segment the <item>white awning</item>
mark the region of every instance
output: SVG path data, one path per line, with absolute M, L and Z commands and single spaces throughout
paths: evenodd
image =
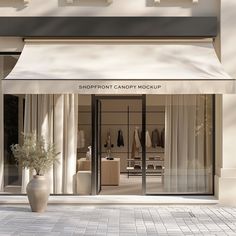
M 23 51 L 14 69 L 3 82 L 3 89 L 5 93 L 80 93 L 91 94 L 95 93 L 106 94 L 171 94 L 175 93 L 180 94 L 203 93 L 207 94 L 230 93 L 234 92 L 234 81 L 224 70 L 216 55 L 212 42 L 199 42 L 194 41 L 190 42 L 184 41 L 177 42 L 167 41 L 163 43 L 156 41 L 77 41 L 44 41 L 30 40 L 25 43 Z

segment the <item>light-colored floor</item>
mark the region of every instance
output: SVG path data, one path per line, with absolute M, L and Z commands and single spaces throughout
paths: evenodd
M 127 174 L 121 174 L 120 177 L 120 182 L 119 186 L 102 186 L 102 189 L 100 193 L 102 195 L 141 195 L 142 193 L 142 177 L 140 176 L 131 176 L 128 178 Z
M 100 195 L 125 195 L 123 196 L 132 195 L 142 195 L 142 176 L 130 176 L 129 178 L 127 174 L 121 174 L 120 177 L 120 185 L 118 186 L 102 186 L 102 191 L 101 189 Z M 162 176 L 147 176 L 146 179 L 146 194 L 159 194 L 166 193 L 164 188 Z M 13 186 L 7 186 L 4 188 L 4 192 L 0 192 L 0 194 L 20 194 L 21 192 L 21 186 L 11 185 Z M 188 192 L 172 192 L 170 193 L 175 194 L 188 194 Z M 205 192 L 197 192 L 191 192 L 191 194 L 205 194 Z
M 17 194 L 21 193 L 21 186 L 13 185 L 8 185 L 10 186 L 5 186 L 4 189 L 4 194 Z
M 220 236 L 231 235 L 236 235 L 236 208 L 225 207 L 221 206 L 190 206 L 186 205 L 182 206 L 142 206 L 138 205 L 134 206 L 114 206 L 110 205 L 102 206 L 54 205 L 48 206 L 48 211 L 42 214 L 32 213 L 28 205 L 4 205 L 0 207 L 0 235 L 11 236 L 9 235 L 20 236 L 60 236 L 90 235 L 94 236 L 98 235 L 103 236 L 145 236 L 170 235 L 174 236 L 191 235 L 216 235 Z
M 102 186 L 102 190 L 99 194 L 106 195 L 141 195 L 142 193 L 142 177 L 140 176 L 130 176 L 129 179 L 127 174 L 121 174 L 120 177 L 120 185 L 118 186 Z M 163 192 L 163 187 L 162 183 L 161 176 L 148 176 L 147 179 L 147 192 L 150 193 L 159 193 Z M 4 189 L 4 193 L 7 194 L 19 194 L 21 191 L 21 186 L 11 185 L 13 186 L 6 186 Z
M 141 195 L 142 193 L 142 176 L 130 176 L 129 178 L 127 174 L 121 174 L 120 177 L 120 185 L 118 186 L 102 186 L 102 189 L 100 193 L 102 195 Z M 147 184 L 146 182 L 147 189 L 147 193 L 155 193 L 157 194 L 163 192 L 162 177 L 160 176 L 147 176 Z

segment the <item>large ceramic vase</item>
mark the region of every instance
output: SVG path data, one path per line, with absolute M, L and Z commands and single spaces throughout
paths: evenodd
M 46 210 L 49 196 L 50 192 L 49 188 L 49 184 L 47 178 L 44 176 L 35 175 L 33 179 L 29 182 L 26 189 L 30 205 L 33 212 L 43 212 Z

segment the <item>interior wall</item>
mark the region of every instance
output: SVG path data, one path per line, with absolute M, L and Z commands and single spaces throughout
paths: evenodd
M 106 158 L 106 148 L 104 147 L 107 137 L 107 132 L 110 131 L 113 146 L 112 151 L 112 156 L 116 158 L 120 158 L 120 162 L 121 172 L 126 172 L 128 164 L 127 159 L 131 158 L 134 129 L 138 125 L 140 132 L 142 128 L 142 105 L 141 100 L 127 100 L 123 99 L 121 100 L 102 100 L 102 127 L 101 132 L 102 156 Z M 164 109 L 165 101 L 165 96 L 155 95 L 147 95 L 147 129 L 149 132 L 150 137 L 153 131 L 156 127 L 160 131 L 164 128 L 165 116 Z M 87 95 L 86 96 L 80 95 L 79 98 L 79 110 L 84 112 L 79 113 L 79 130 L 83 130 L 85 135 L 85 147 L 78 150 L 78 158 L 82 158 L 85 157 L 87 150 L 87 146 L 91 144 L 90 133 L 91 135 L 91 125 L 87 125 L 91 123 L 91 97 Z M 157 156 L 164 157 L 164 151 L 162 147 L 153 148 L 146 148 L 147 152 L 146 156 Z M 124 146 L 118 147 L 117 144 L 118 130 L 122 130 L 124 141 Z M 138 155 L 141 156 L 141 149 Z M 128 106 L 129 108 L 129 114 L 128 111 Z M 161 113 L 156 113 L 157 111 Z
M 195 3 L 191 0 L 161 0 L 161 3 L 154 3 L 154 0 L 115 0 L 111 3 L 107 3 L 107 0 L 74 0 L 72 4 L 67 3 L 67 0 L 28 0 L 30 1 L 18 0 L 11 1 L 7 0 L 0 0 L 0 15 L 3 16 L 193 16 L 217 16 L 217 0 L 198 0 L 198 3 Z
M 78 98 L 78 105 L 81 106 L 91 106 L 91 95 L 80 95 L 79 93 Z
M 101 120 L 102 124 L 101 129 L 101 135 L 102 153 L 103 157 L 106 157 L 106 149 L 104 146 L 107 140 L 107 133 L 110 132 L 111 136 L 111 141 L 114 146 L 111 151 L 113 157 L 120 158 L 120 164 L 121 172 L 126 172 L 127 163 L 128 155 L 128 138 L 129 140 L 129 158 L 131 158 L 132 139 L 133 133 L 135 127 L 134 123 L 141 131 L 142 115 L 142 104 L 141 100 L 103 100 L 101 104 L 102 106 L 102 111 Z M 118 130 L 122 130 L 124 139 L 124 146 L 118 147 L 117 142 Z M 128 116 L 129 114 L 129 124 L 127 115 Z M 128 106 L 130 111 L 128 114 Z M 129 137 L 128 134 L 128 128 L 129 130 Z M 141 155 L 141 151 L 139 154 Z M 132 113 L 137 112 L 139 113 Z
M 18 37 L 0 37 L 0 52 L 21 52 L 23 48 L 24 44 L 24 42 L 22 38 Z M 0 11 L 1 9 L 1 4 L 0 6 Z
M 165 105 L 165 103 L 166 95 L 146 95 L 146 105 L 149 106 L 156 106 L 160 105 L 161 106 Z

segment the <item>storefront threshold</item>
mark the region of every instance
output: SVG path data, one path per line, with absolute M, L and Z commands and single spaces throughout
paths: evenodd
M 129 204 L 137 205 L 141 204 L 144 205 L 163 204 L 170 205 L 168 204 L 186 205 L 190 205 L 194 204 L 201 205 L 214 205 L 220 202 L 213 196 L 142 196 L 132 195 L 124 196 L 118 195 L 106 196 L 102 195 L 98 196 L 68 196 L 62 195 L 64 196 L 50 196 L 49 200 L 49 204 L 67 204 L 96 205 L 122 205 Z M 11 196 L 0 196 L 0 204 L 27 204 L 28 202 L 27 196 Z

